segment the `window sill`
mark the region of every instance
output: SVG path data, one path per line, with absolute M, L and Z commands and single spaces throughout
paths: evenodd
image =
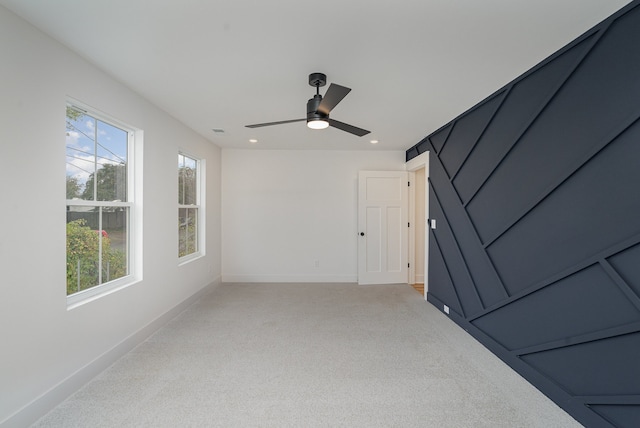
M 187 264 L 193 261 L 203 257 L 205 255 L 201 252 L 196 252 L 179 258 L 178 261 L 178 266 L 182 266 Z
M 141 281 L 131 276 L 127 276 L 117 280 L 87 289 L 67 296 L 67 310 L 71 310 L 96 300 L 102 297 L 128 287 Z

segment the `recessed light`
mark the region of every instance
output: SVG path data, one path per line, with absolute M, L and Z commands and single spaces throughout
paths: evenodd
M 380 141 L 376 140 L 370 140 L 370 143 L 372 144 L 376 144 Z
M 256 143 L 259 141 L 256 139 L 249 139 L 249 142 L 252 143 Z

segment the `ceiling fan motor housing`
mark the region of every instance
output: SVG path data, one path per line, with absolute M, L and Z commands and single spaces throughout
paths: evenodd
M 314 95 L 314 97 L 308 100 L 307 105 L 307 121 L 314 120 L 323 119 L 327 119 L 329 116 L 318 111 L 318 108 L 322 100 L 322 95 Z

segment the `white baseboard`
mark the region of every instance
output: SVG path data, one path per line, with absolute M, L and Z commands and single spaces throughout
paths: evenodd
M 415 278 L 416 283 L 419 284 L 424 284 L 424 275 L 416 275 Z
M 290 282 L 315 283 L 348 283 L 357 282 L 357 275 L 251 275 L 241 275 L 228 275 L 222 274 L 222 282 L 227 283 L 238 283 L 242 282 L 255 283 L 274 283 L 281 282 L 285 283 Z
M 31 425 L 58 405 L 103 371 L 109 367 L 128 352 L 141 343 L 160 328 L 202 297 L 217 287 L 222 281 L 218 278 L 197 292 L 172 308 L 136 332 L 124 339 L 118 344 L 68 377 L 0 423 L 0 428 L 21 428 Z

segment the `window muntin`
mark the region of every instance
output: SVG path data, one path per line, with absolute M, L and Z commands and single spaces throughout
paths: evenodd
M 200 178 L 200 162 L 197 160 L 179 152 L 178 157 L 178 257 L 181 258 L 200 253 L 200 249 L 199 242 L 200 190 L 199 182 Z
M 99 115 L 73 106 L 68 106 L 66 116 L 67 210 L 67 295 L 74 295 L 129 276 L 131 271 L 131 232 L 130 221 L 133 210 L 130 155 L 132 148 L 134 132 Z

